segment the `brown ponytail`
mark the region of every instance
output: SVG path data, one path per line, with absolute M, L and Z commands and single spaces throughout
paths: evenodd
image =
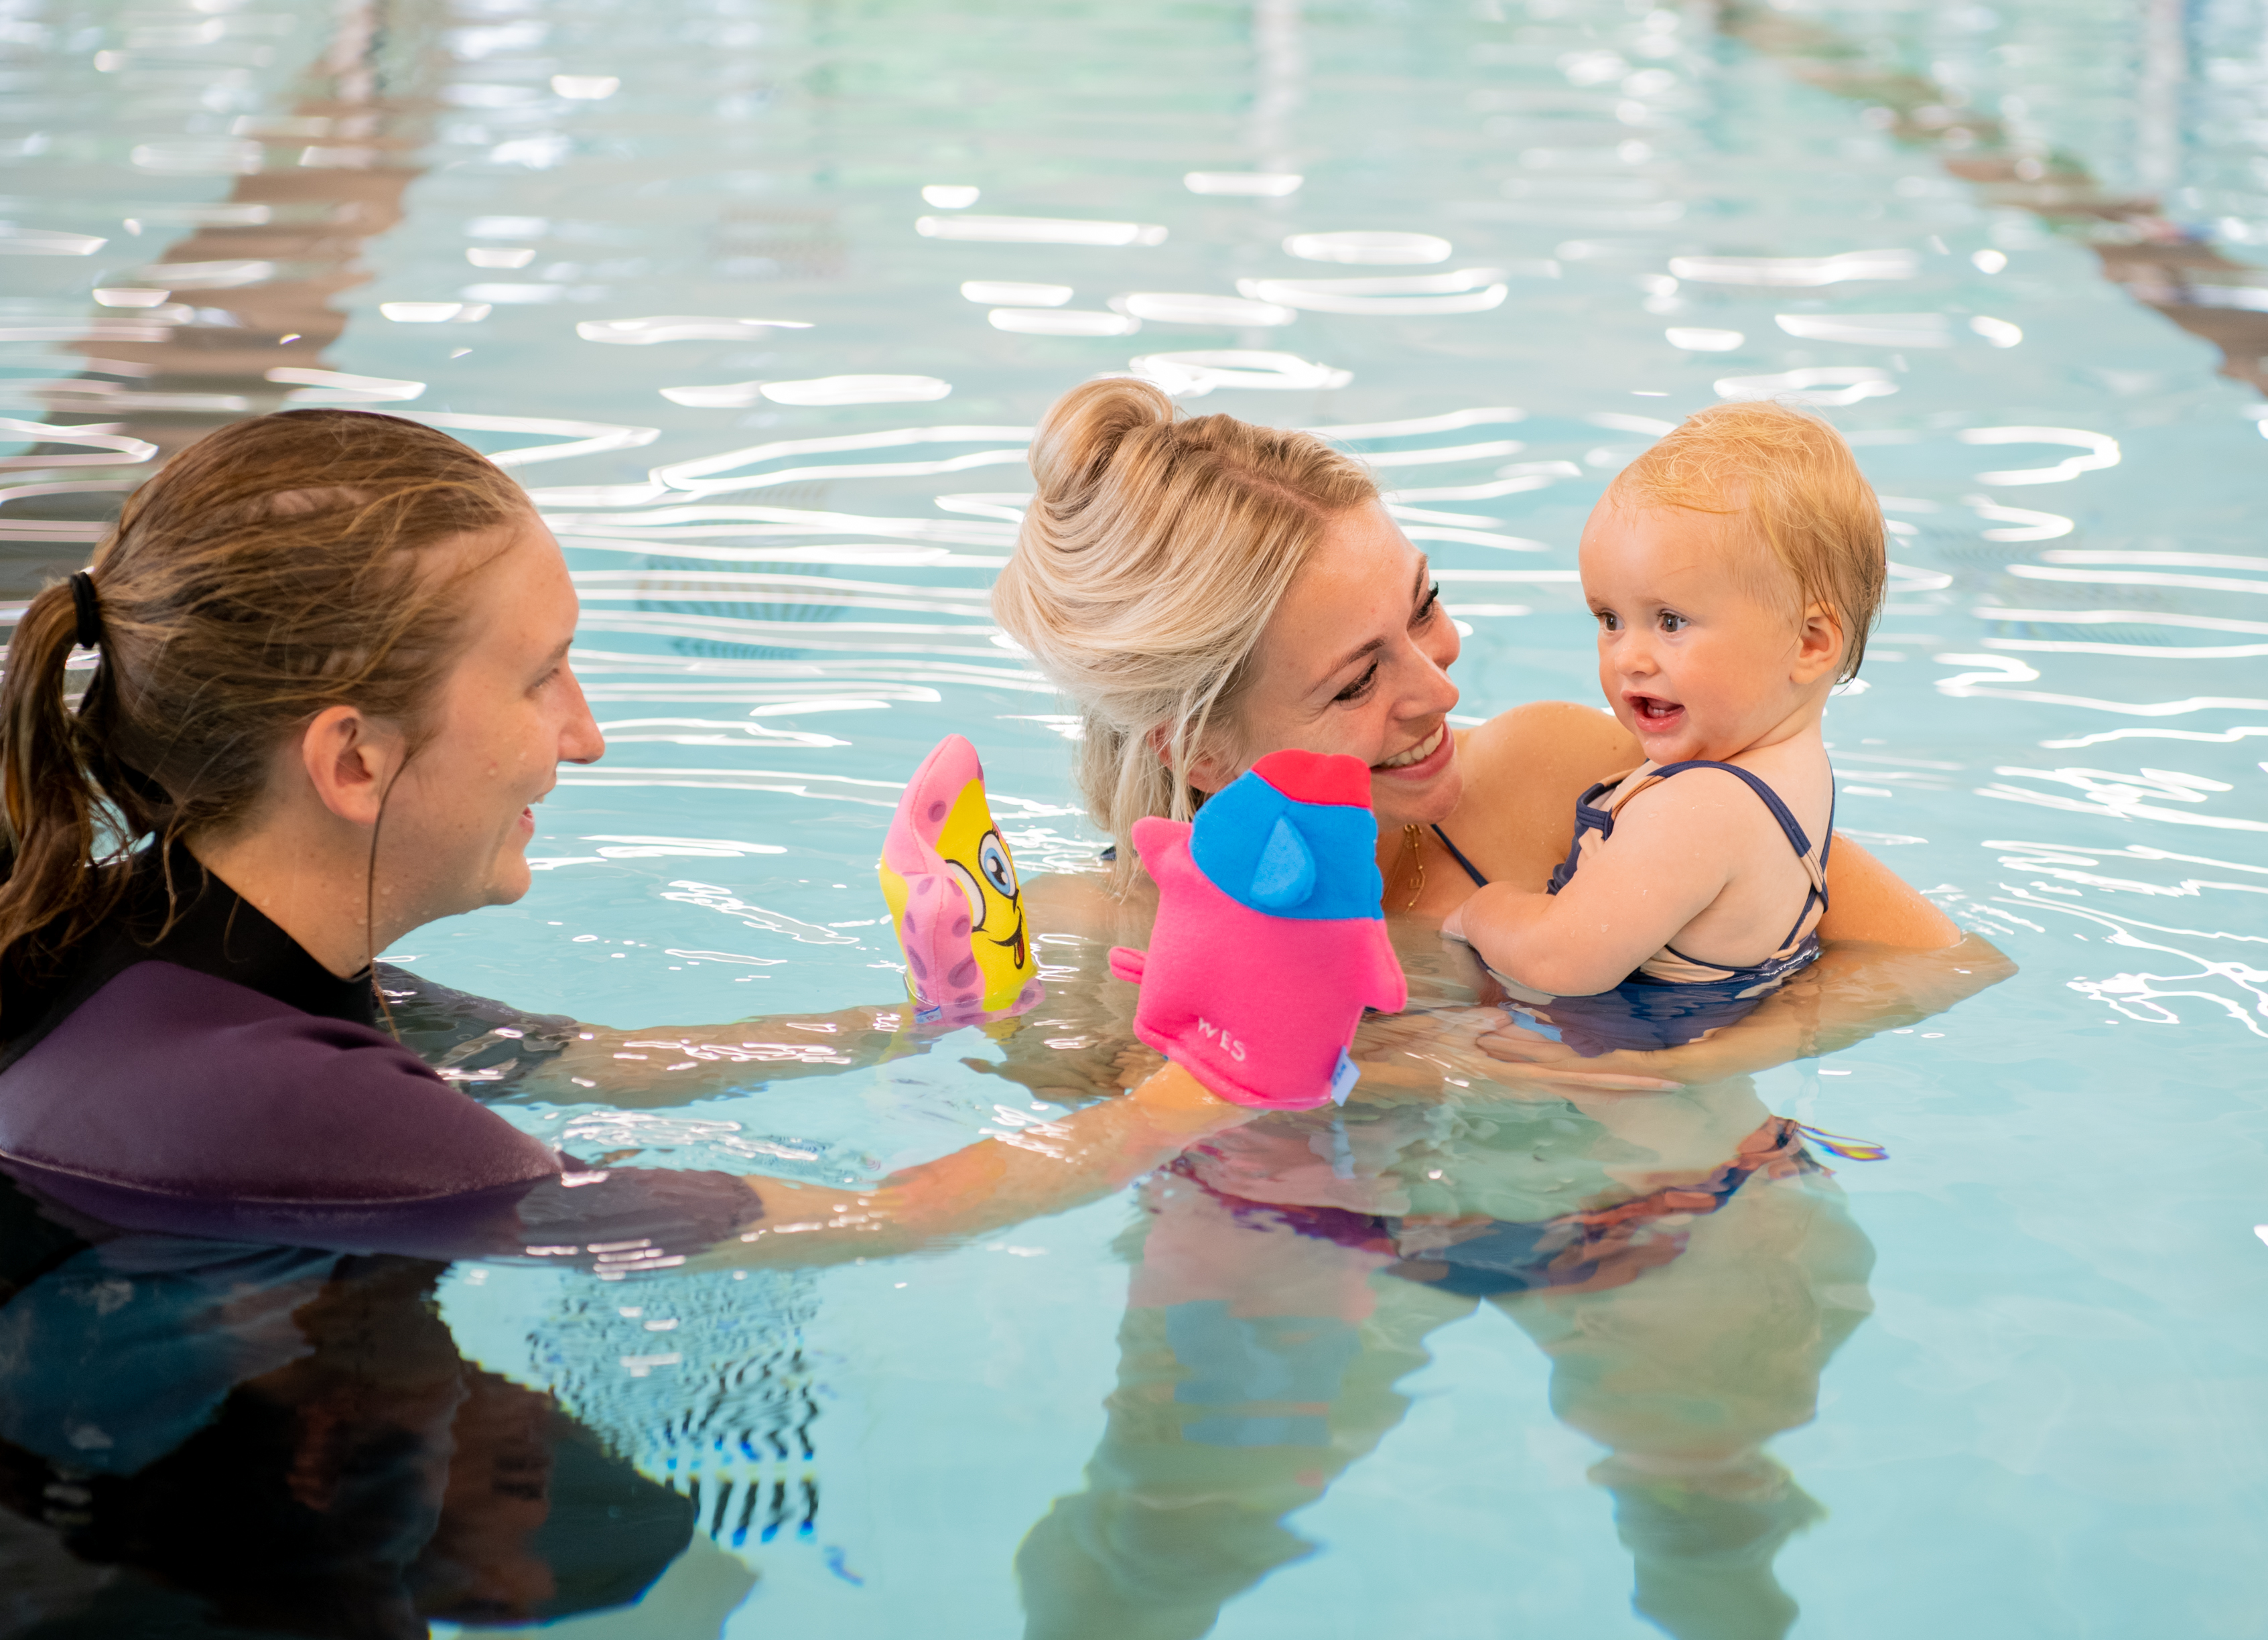
M 404 726 L 416 745 L 438 684 L 464 643 L 456 586 L 477 563 L 431 572 L 425 548 L 533 515 L 524 491 L 479 452 L 418 423 L 364 412 L 310 408 L 237 422 L 188 446 L 129 500 L 115 530 L 97 548 L 90 573 L 101 637 L 99 662 L 75 712 L 67 702 L 66 671 L 80 624 L 70 582 L 48 585 L 29 603 L 7 648 L 0 705 L 0 986 L 45 975 L 115 907 L 126 886 L 125 862 L 144 842 L 221 832 L 246 820 L 266 791 L 271 755 L 294 729 L 328 706 L 349 703 Z

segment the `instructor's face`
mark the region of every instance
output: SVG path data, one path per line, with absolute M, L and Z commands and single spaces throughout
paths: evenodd
M 560 762 L 593 762 L 605 746 L 566 658 L 579 613 L 577 598 L 558 546 L 541 524 L 531 518 L 501 528 L 508 544 L 463 585 L 469 646 L 442 686 L 432 736 L 408 763 L 388 799 L 381 837 L 381 877 L 414 906 L 416 922 L 519 899 L 530 884 L 526 849 L 534 830 L 532 809 L 555 785 Z M 494 551 L 493 536 L 468 542 L 472 552 Z

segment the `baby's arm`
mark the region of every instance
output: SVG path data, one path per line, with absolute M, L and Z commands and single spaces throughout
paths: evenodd
M 1495 883 L 1475 892 L 1446 922 L 1443 931 L 1468 939 L 1491 967 L 1537 991 L 1556 996 L 1591 995 L 1611 989 L 1674 938 L 1724 892 L 1738 863 L 1753 849 L 1758 820 L 1778 837 L 1768 813 L 1733 776 L 1697 769 L 1645 791 L 1624 805 L 1610 839 L 1587 846 L 1576 876 L 1557 897 Z

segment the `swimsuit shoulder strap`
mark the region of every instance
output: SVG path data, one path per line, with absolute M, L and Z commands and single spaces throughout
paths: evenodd
M 1586 839 L 1594 834 L 1602 839 L 1611 835 L 1616 811 L 1632 791 L 1602 808 L 1600 804 L 1638 772 L 1637 768 L 1608 777 L 1589 786 L 1577 799 L 1574 827 L 1570 849 L 1564 861 L 1553 869 L 1546 891 L 1556 895 L 1571 881 L 1579 867 Z
M 1624 784 L 1641 771 L 1644 764 L 1608 776 L 1587 788 L 1578 799 L 1579 809 L 1597 807 L 1602 798 L 1613 797 Z M 1637 783 L 1627 792 L 1616 797 L 1607 811 L 1609 814 L 1638 792 L 1652 783 L 1651 779 Z
M 1718 769 L 1736 776 L 1756 793 L 1782 829 L 1794 853 L 1808 861 L 1813 853 L 1813 844 L 1784 800 L 1768 783 L 1747 769 L 1730 762 L 1698 759 L 1673 763 L 1653 771 L 1653 778 L 1633 788 L 1621 801 L 1624 802 L 1655 783 L 1688 769 L 1704 768 Z M 1821 850 L 1821 863 L 1823 866 L 1824 850 Z
M 1734 774 L 1749 786 L 1776 820 L 1810 879 L 1805 904 L 1782 949 L 1791 948 L 1810 919 L 1815 905 L 1823 916 L 1829 902 L 1825 873 L 1828 844 L 1823 842 L 1815 851 L 1800 825 L 1778 792 L 1757 775 L 1738 765 L 1711 760 L 1690 760 L 1654 770 L 1655 779 L 1666 778 L 1690 768 L 1712 768 Z M 1830 808 L 1829 838 L 1832 833 L 1833 798 L 1830 770 Z
M 1488 879 L 1455 845 L 1440 824 L 1436 823 L 1430 827 L 1455 861 L 1479 886 L 1488 886 Z

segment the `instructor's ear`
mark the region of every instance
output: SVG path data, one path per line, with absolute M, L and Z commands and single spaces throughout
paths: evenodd
M 1841 615 L 1830 604 L 1815 601 L 1805 611 L 1798 633 L 1799 643 L 1791 675 L 1793 683 L 1808 686 L 1823 675 L 1832 675 L 1839 667 L 1845 647 Z
M 310 720 L 298 741 L 299 763 L 318 798 L 331 813 L 355 825 L 375 826 L 387 790 L 403 761 L 405 746 L 400 732 L 371 717 L 354 706 L 342 705 L 328 708 Z

